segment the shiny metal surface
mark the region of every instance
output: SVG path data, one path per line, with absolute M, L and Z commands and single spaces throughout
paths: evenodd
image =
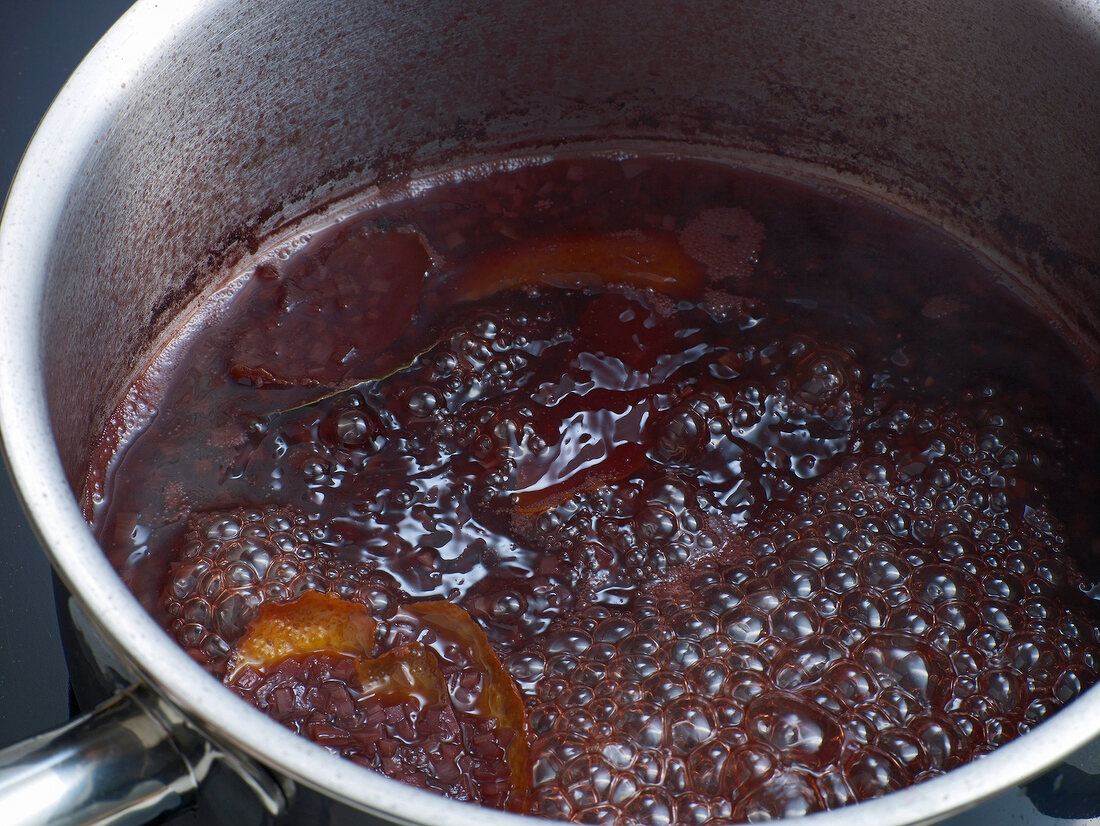
M 191 802 L 215 752 L 207 741 L 178 723 L 173 726 L 155 710 L 164 704 L 149 689 L 136 689 L 119 695 L 102 707 L 56 731 L 27 740 L 0 752 L 0 806 L 3 822 L 12 826 L 72 826 L 101 823 L 116 826 L 136 826 Z
M 363 770 L 284 730 L 234 697 L 180 651 L 142 610 L 99 552 L 77 509 L 72 488 L 119 393 L 195 296 L 215 288 L 219 264 L 245 259 L 256 239 L 319 195 L 328 197 L 384 178 L 512 148 L 582 140 L 667 141 L 868 191 L 950 229 L 1015 272 L 1014 288 L 1058 311 L 1067 334 L 1095 349 L 1100 334 L 1100 4 L 1091 1 L 909 2 L 811 4 L 795 13 L 768 2 L 665 4 L 607 3 L 575 8 L 526 1 L 496 4 L 288 2 L 160 4 L 142 1 L 116 26 L 74 76 L 39 129 L 12 189 L 0 231 L 0 429 L 22 498 L 57 570 L 118 662 L 121 675 L 151 685 L 223 751 L 248 755 L 297 786 L 293 816 L 323 823 L 383 822 L 451 825 L 531 823 L 527 819 L 446 801 Z M 1027 735 L 969 766 L 885 798 L 808 818 L 814 824 L 912 824 L 933 822 L 1028 781 L 1100 735 L 1100 693 L 1095 688 Z
M 263 822 L 274 822 L 287 810 L 283 790 L 262 769 L 217 750 L 210 741 L 192 728 L 178 710 L 166 703 L 157 692 L 140 685 L 123 690 L 94 710 L 53 731 L 0 750 L 0 819 L 8 826 L 138 826 L 194 803 L 197 793 L 214 770 L 226 765 L 231 772 L 247 779 L 252 810 L 262 812 Z

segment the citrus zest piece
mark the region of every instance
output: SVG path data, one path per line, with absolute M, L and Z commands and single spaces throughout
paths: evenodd
M 408 604 L 404 610 L 417 619 L 438 637 L 438 644 L 445 649 L 453 645 L 471 659 L 471 663 L 484 677 L 481 690 L 469 711 L 496 721 L 499 731 L 511 731 L 513 735 L 506 748 L 507 760 L 511 771 L 513 807 L 524 810 L 530 793 L 531 777 L 528 728 L 524 703 L 518 688 L 491 647 L 485 633 L 463 608 L 446 601 L 427 601 Z
M 400 703 L 410 699 L 416 700 L 421 708 L 432 706 L 447 706 L 450 700 L 437 656 L 421 643 L 411 642 L 396 647 L 374 659 L 360 660 L 357 664 L 357 674 L 360 680 L 363 695 L 382 702 Z
M 292 656 L 321 652 L 360 658 L 369 657 L 373 652 L 377 624 L 363 605 L 310 590 L 292 603 L 265 602 L 247 632 L 238 644 L 229 669 L 228 682 L 243 668 L 250 667 L 263 671 Z
M 292 657 L 319 653 L 354 658 L 362 696 L 387 706 L 413 701 L 422 708 L 437 707 L 459 711 L 494 722 L 510 770 L 509 808 L 524 811 L 530 794 L 531 772 L 525 707 L 517 686 L 501 664 L 484 633 L 464 609 L 449 602 L 431 601 L 408 604 L 403 610 L 434 642 L 412 641 L 398 645 L 377 657 L 372 657 L 377 624 L 363 605 L 309 590 L 296 601 L 283 604 L 265 603 L 238 645 L 225 681 L 230 684 L 245 667 L 265 672 Z M 451 664 L 481 675 L 480 683 L 472 687 L 445 671 Z
M 453 302 L 478 300 L 505 290 L 542 285 L 571 288 L 619 285 L 651 290 L 675 297 L 696 295 L 702 287 L 702 267 L 685 253 L 673 235 L 655 232 L 633 231 L 629 233 L 605 234 L 582 234 L 530 240 L 482 255 L 450 286 L 446 297 Z

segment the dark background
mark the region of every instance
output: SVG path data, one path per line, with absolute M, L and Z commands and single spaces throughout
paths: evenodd
M 49 565 L 23 515 L 5 469 L 0 480 L 0 747 L 61 724 L 69 715 L 68 676 L 60 646 Z M 0 0 L 0 192 L 6 195 L 21 156 L 44 112 L 79 62 L 130 4 L 129 0 Z

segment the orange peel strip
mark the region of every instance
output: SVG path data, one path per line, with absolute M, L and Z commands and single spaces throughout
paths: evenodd
M 408 642 L 372 659 L 377 624 L 364 606 L 310 590 L 290 604 L 265 603 L 236 649 L 226 681 L 230 683 L 247 666 L 263 672 L 291 657 L 319 653 L 354 657 L 364 696 L 375 697 L 384 703 L 414 699 L 422 706 L 454 706 L 441 665 L 441 656 L 422 642 Z M 432 632 L 444 650 L 456 648 L 486 677 L 471 713 L 496 721 L 499 732 L 512 734 L 505 747 L 512 783 L 509 808 L 524 810 L 530 793 L 531 779 L 527 722 L 523 700 L 518 688 L 490 646 L 487 636 L 463 608 L 448 602 L 432 601 L 408 604 L 404 610 L 422 626 Z
M 453 302 L 478 300 L 504 290 L 539 285 L 576 288 L 593 286 L 620 285 L 652 290 L 675 297 L 695 295 L 701 290 L 703 277 L 700 265 L 685 253 L 673 235 L 648 231 L 633 231 L 628 233 L 576 235 L 531 240 L 499 250 L 488 252 L 475 261 L 465 273 L 449 286 L 446 297 Z
M 377 658 L 362 660 L 357 664 L 357 674 L 361 682 L 363 694 L 375 698 L 384 703 L 388 700 L 395 702 L 402 702 L 411 698 L 417 700 L 421 708 L 432 706 L 446 706 L 450 701 L 437 656 L 427 646 L 417 642 L 411 642 L 394 648 Z
M 455 645 L 470 656 L 475 665 L 486 677 L 478 702 L 477 713 L 495 720 L 501 731 L 511 731 L 514 735 L 505 749 L 511 773 L 514 805 L 525 808 L 531 785 L 531 774 L 528 725 L 523 700 L 518 688 L 491 647 L 485 633 L 464 609 L 452 603 L 443 601 L 428 601 L 408 604 L 404 610 L 417 619 L 427 628 L 434 632 L 443 646 Z
M 292 656 L 323 652 L 359 658 L 369 657 L 373 652 L 377 624 L 364 606 L 310 590 L 293 602 L 283 604 L 267 602 L 261 607 L 259 614 L 238 644 L 230 666 L 227 683 L 246 666 L 263 671 Z

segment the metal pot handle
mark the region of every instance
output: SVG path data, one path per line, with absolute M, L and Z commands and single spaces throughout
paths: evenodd
M 259 803 L 274 820 L 285 811 L 285 794 L 267 772 L 244 760 L 225 754 L 183 720 L 181 715 L 145 686 L 134 686 L 66 725 L 0 751 L 0 819 L 9 826 L 86 826 L 99 823 L 114 826 L 138 826 L 191 803 L 201 784 L 218 761 L 229 762 L 256 795 Z

